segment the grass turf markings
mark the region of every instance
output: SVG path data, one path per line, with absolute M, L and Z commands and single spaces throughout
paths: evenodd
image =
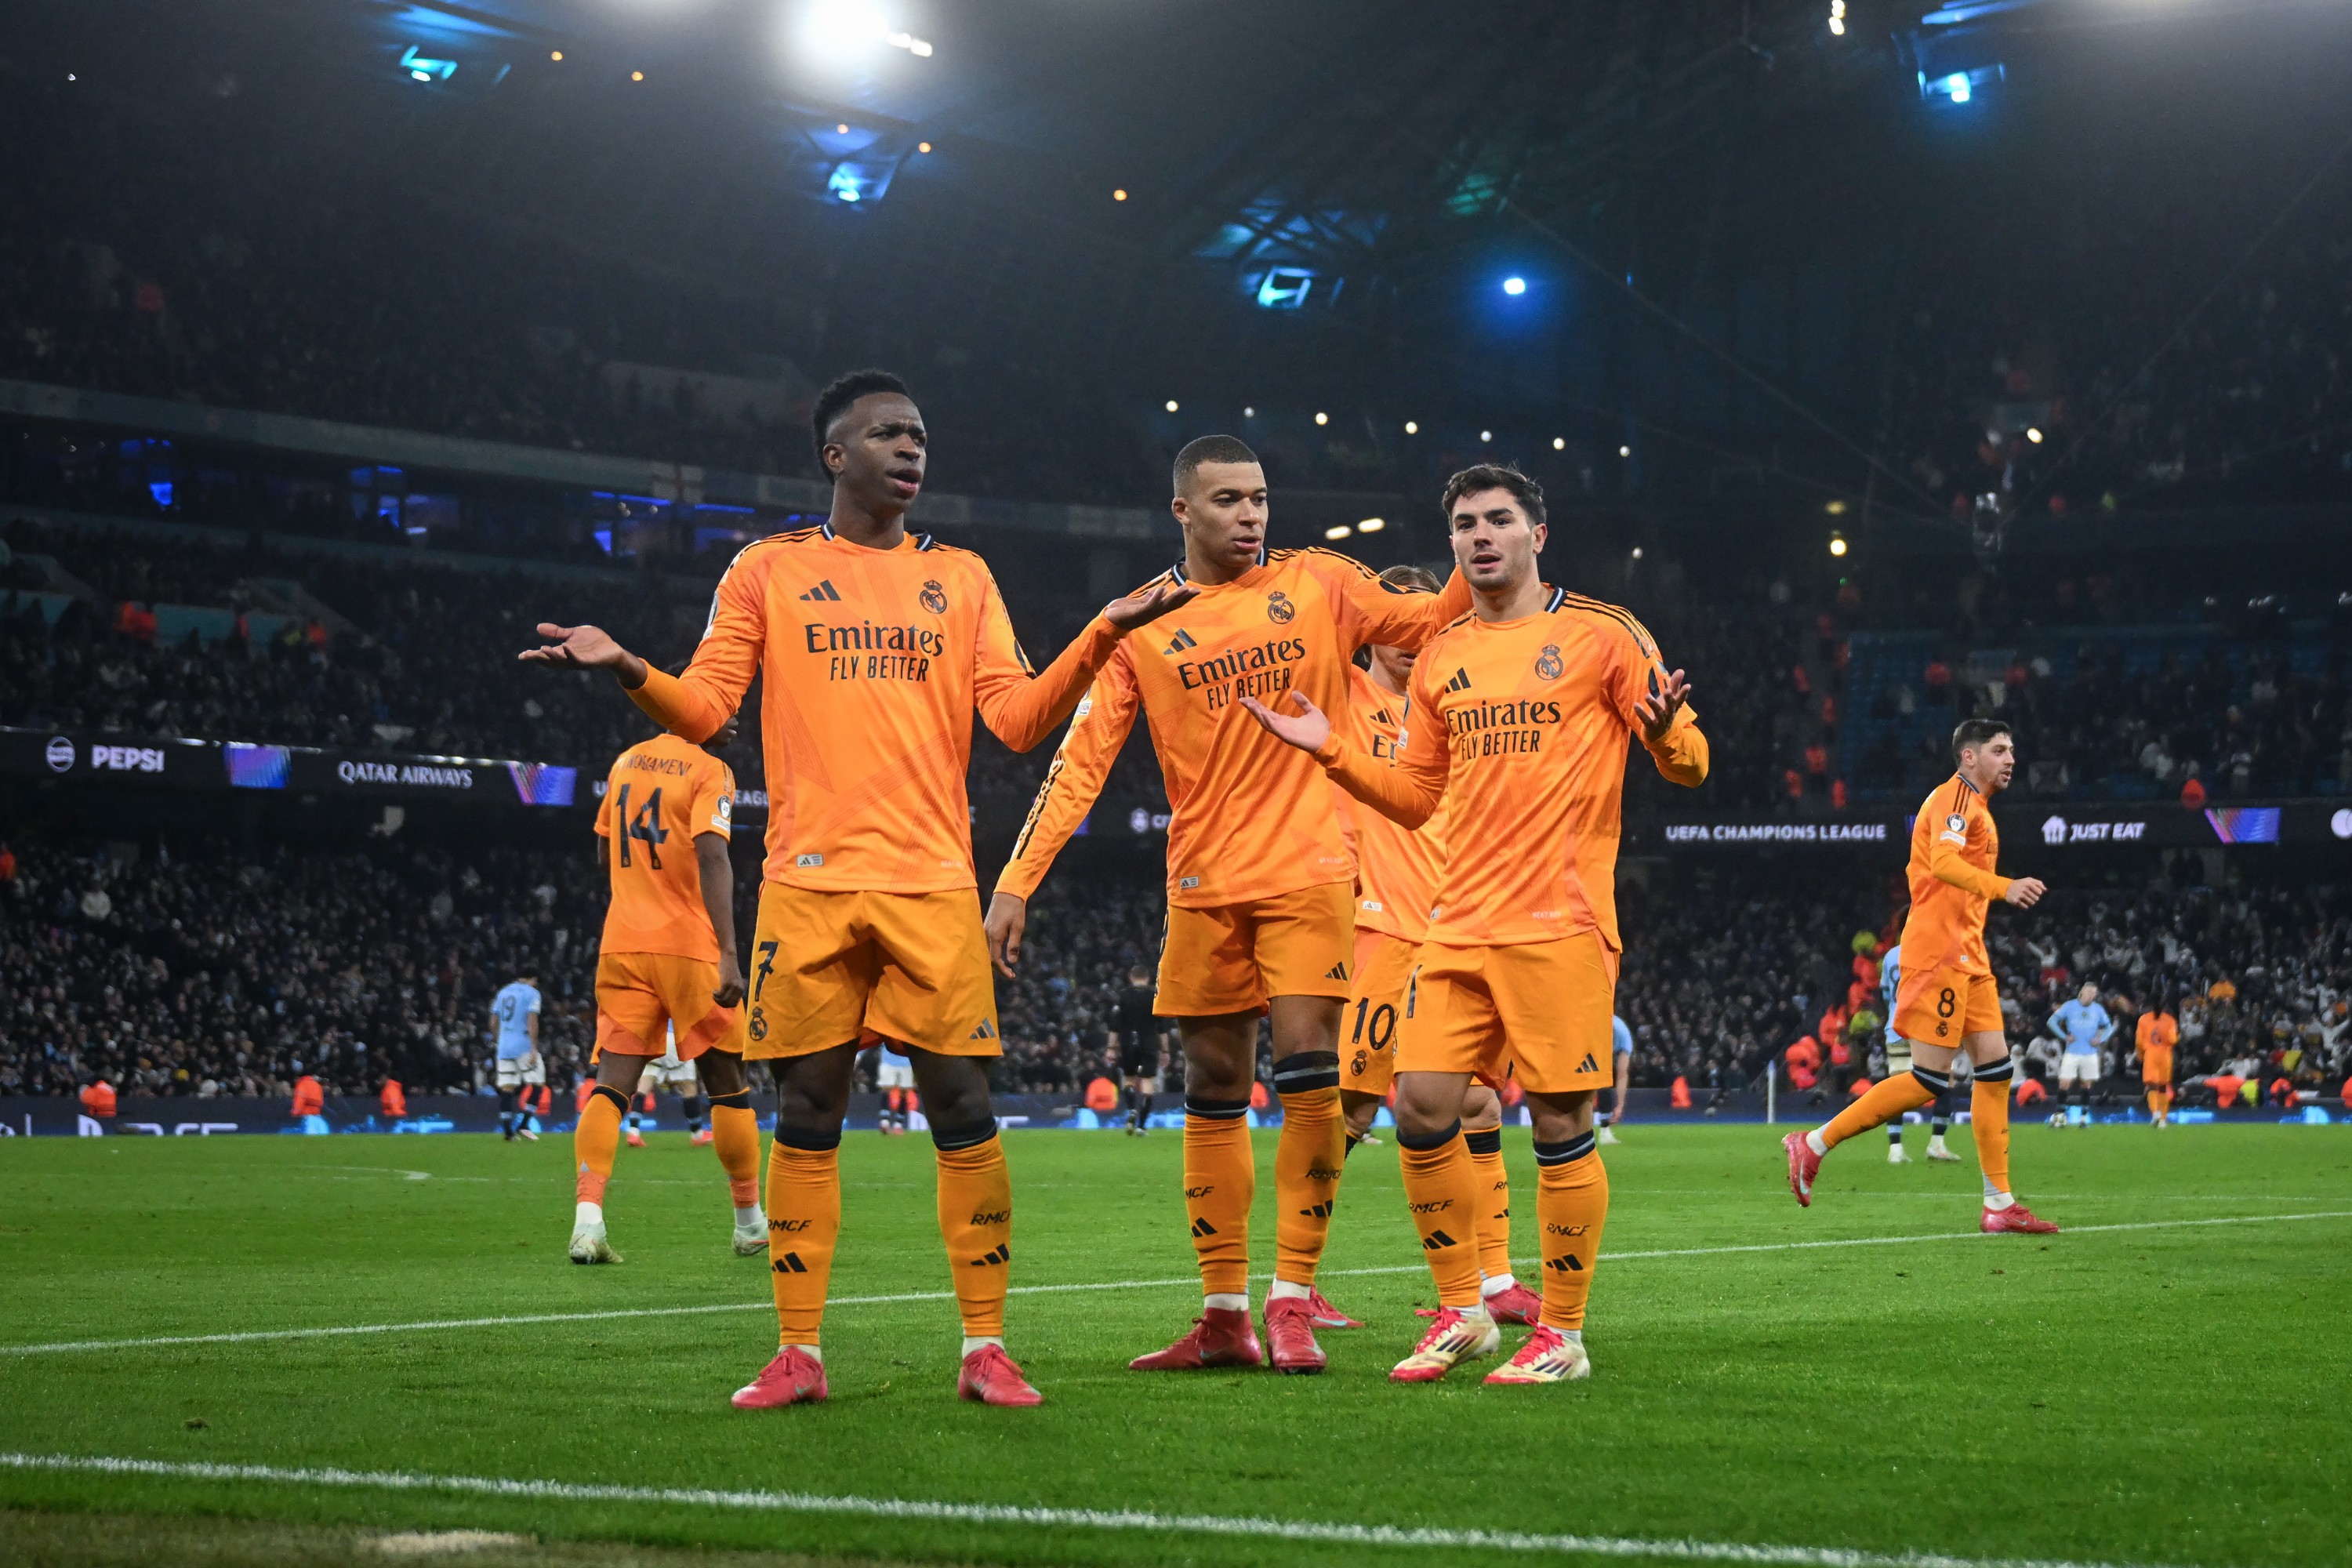
M 331 1488 L 447 1492 L 535 1501 L 606 1503 L 861 1516 L 891 1520 L 1208 1535 L 1350 1546 L 1483 1551 L 1771 1565 L 1777 1568 L 2116 1568 L 2120 1565 L 2018 1558 L 1972 1558 L 1927 1553 L 1881 1553 L 1850 1549 L 1279 1520 L 1259 1517 L 959 1503 L 778 1491 L 646 1487 L 481 1477 L 0 1452 L 0 1466 L 13 1469 Z
M 774 1310 L 771 1301 L 752 1301 L 672 1307 L 623 1309 L 182 1335 L 62 1342 L 0 1347 L 0 1356 L 27 1356 L 130 1349 L 358 1336 L 569 1322 L 676 1317 Z M 1603 1253 L 1598 1261 L 1610 1262 L 1989 1239 L 1980 1230 Z M 2225 1216 L 2068 1226 L 2062 1234 L 2081 1235 L 2352 1218 L 2352 1210 L 2286 1215 Z M 1042 1295 L 1171 1288 L 1197 1284 L 1196 1275 L 1164 1279 L 1012 1287 L 1010 1295 Z M 835 1298 L 826 1308 L 954 1300 L 952 1291 L 919 1291 Z M 1326 1278 L 1352 1278 L 1420 1273 L 1426 1265 L 1406 1264 L 1318 1271 Z M 1514 1265 L 1533 1265 L 1538 1258 L 1518 1258 Z M 1250 1278 L 1268 1280 L 1270 1273 Z

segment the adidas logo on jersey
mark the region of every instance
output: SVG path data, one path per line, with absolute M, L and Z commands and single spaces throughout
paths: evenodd
M 1001 1244 L 985 1255 L 971 1260 L 968 1266 L 975 1267 L 1002 1266 L 1009 1263 L 1009 1244 Z
M 1425 1250 L 1433 1251 L 1453 1247 L 1458 1244 L 1448 1234 L 1440 1229 L 1433 1231 L 1422 1241 Z
M 1340 981 L 1345 982 L 1349 977 L 1344 962 L 1335 964 L 1326 975 L 1326 979 Z
M 1451 691 L 1461 691 L 1469 689 L 1471 684 L 1466 668 L 1459 668 L 1446 684 L 1444 689 Z
M 992 1021 L 984 1020 L 966 1037 L 972 1039 L 992 1039 L 998 1037 L 997 1030 Z
M 839 602 L 842 597 L 828 580 L 824 580 L 810 590 L 797 596 L 803 601 L 829 602 Z
M 1186 630 L 1179 628 L 1175 637 L 1163 651 L 1167 654 L 1173 655 L 1197 647 L 1197 640 Z
M 1580 1073 L 1599 1071 L 1593 1054 L 1588 1052 L 1584 1056 L 1576 1070 Z
M 1563 1273 L 1584 1271 L 1584 1266 L 1572 1255 L 1567 1255 L 1563 1257 L 1546 1260 L 1544 1267 L 1549 1270 Z
M 1191 1233 L 1195 1238 L 1210 1237 L 1219 1234 L 1216 1228 L 1203 1218 L 1196 1218 L 1191 1228 Z
M 780 1273 L 807 1273 L 807 1268 L 795 1253 L 786 1253 L 772 1263 L 773 1271 Z
M 1333 1204 L 1327 1201 L 1297 1211 L 1301 1216 L 1321 1219 L 1328 1219 L 1333 1212 Z

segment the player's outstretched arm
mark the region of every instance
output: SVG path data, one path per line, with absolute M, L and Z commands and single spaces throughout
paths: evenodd
M 542 622 L 535 629 L 544 641 L 541 647 L 523 650 L 518 657 L 523 662 L 558 669 L 610 669 L 625 689 L 634 689 L 643 685 L 648 668 L 646 661 L 626 649 L 603 629 L 592 625 L 568 626 Z
M 1444 792 L 1445 752 L 1439 746 L 1433 779 L 1420 740 L 1425 725 L 1410 732 L 1407 755 L 1393 766 L 1377 761 L 1337 733 L 1328 718 L 1301 690 L 1289 693 L 1293 712 L 1278 713 L 1254 697 L 1242 697 L 1238 701 L 1262 727 L 1286 743 L 1313 755 L 1334 782 L 1353 797 L 1410 829 L 1418 829 L 1434 812 Z
M 1996 894 L 1987 894 L 1988 897 L 1998 897 L 2013 907 L 2031 908 L 2041 900 L 2046 891 L 2046 884 L 2037 878 L 2024 878 L 2011 879 L 1996 878 L 1992 880 L 2005 882 L 2005 888 Z M 1934 872 L 1940 879 L 1968 888 L 1969 883 L 1956 882 L 1953 878 L 1945 876 L 1939 868 Z M 1980 877 L 1988 874 L 1977 873 Z
M 1315 547 L 1300 552 L 1300 558 L 1330 592 L 1348 651 L 1370 644 L 1420 649 L 1432 637 L 1472 609 L 1467 582 L 1456 567 L 1437 595 L 1389 584 L 1367 566 L 1339 552 Z
M 1129 633 L 1188 602 L 1198 593 L 1192 585 L 1163 580 L 1112 603 L 1043 671 L 1033 675 L 1016 640 L 1000 594 L 991 581 L 975 651 L 974 701 L 984 724 L 1011 749 L 1024 752 L 1034 747 L 1068 716 Z
M 992 960 L 1000 973 L 1010 977 L 1018 961 L 1027 899 L 1035 891 L 1061 848 L 1090 812 L 1131 729 L 1140 701 L 1129 663 L 1118 656 L 1104 670 L 1083 702 L 1049 768 L 998 882 L 984 924 Z

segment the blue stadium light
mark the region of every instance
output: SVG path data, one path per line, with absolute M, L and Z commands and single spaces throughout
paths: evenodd
M 835 168 L 828 178 L 828 190 L 844 203 L 857 203 L 861 198 L 857 177 L 844 164 Z
M 1277 267 L 1269 269 L 1259 283 L 1255 296 L 1257 304 L 1263 308 L 1296 310 L 1304 307 L 1318 276 L 1311 269 Z
M 411 45 L 400 58 L 400 65 L 407 69 L 412 79 L 418 81 L 427 82 L 436 79 L 446 81 L 453 78 L 457 67 L 457 61 L 427 58 L 421 55 L 417 47 Z
M 1528 286 L 1524 278 L 1516 275 L 1507 278 L 1502 284 L 1503 291 L 1507 295 L 1516 297 L 1525 294 Z
M 1955 73 L 1945 79 L 1944 88 L 1951 101 L 1957 104 L 1969 101 L 1972 94 L 1967 73 Z

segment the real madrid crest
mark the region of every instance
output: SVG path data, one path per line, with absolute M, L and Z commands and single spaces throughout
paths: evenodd
M 944 615 L 950 606 L 942 585 L 938 580 L 927 580 L 919 595 L 919 602 L 926 610 L 936 615 Z
M 1557 679 L 1562 674 L 1564 666 L 1558 645 L 1545 645 L 1534 665 L 1536 675 L 1546 680 Z
M 1296 607 L 1281 591 L 1276 591 L 1268 595 L 1267 612 L 1270 620 L 1278 624 L 1288 624 L 1296 616 Z

